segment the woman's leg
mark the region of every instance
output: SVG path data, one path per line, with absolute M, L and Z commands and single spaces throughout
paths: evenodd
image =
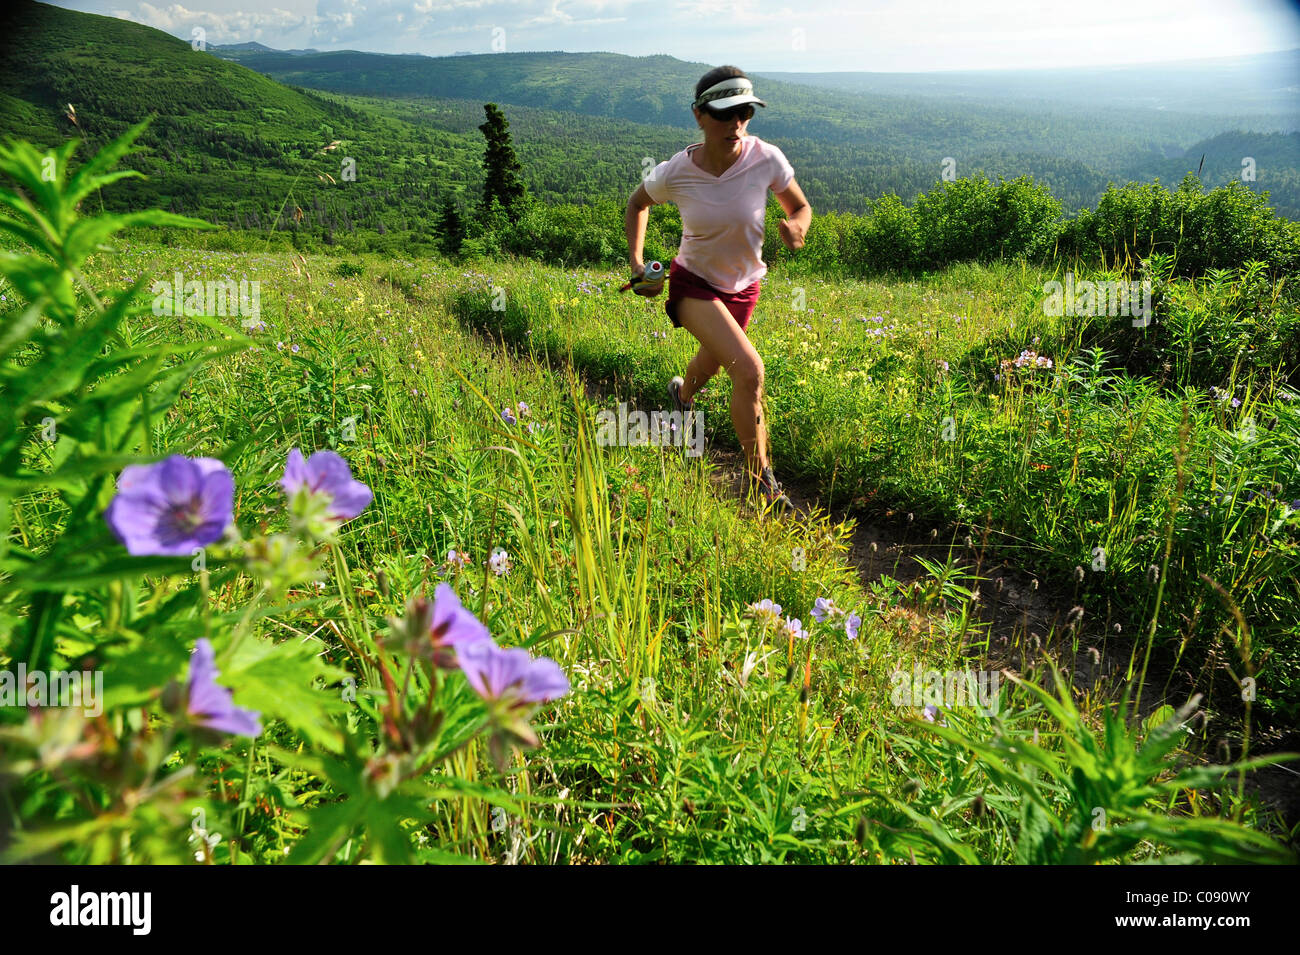
M 677 319 L 700 343 L 703 351 L 726 370 L 733 383 L 733 393 L 730 407 L 733 426 L 744 451 L 751 476 L 757 479 L 768 464 L 765 423 L 762 419 L 761 399 L 764 374 L 763 362 L 744 332 L 720 300 L 684 298 L 677 305 Z M 689 377 L 700 356 L 698 354 L 688 367 L 687 389 L 695 388 Z
M 720 362 L 701 344 L 696 354 L 688 364 L 684 378 L 685 382 L 680 391 L 680 396 L 683 402 L 689 403 L 693 397 L 720 368 Z

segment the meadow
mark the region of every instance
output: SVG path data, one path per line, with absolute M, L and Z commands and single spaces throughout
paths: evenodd
M 654 300 L 618 295 L 622 272 L 560 269 L 520 260 L 310 256 L 161 247 L 124 227 L 196 225 L 166 213 L 82 216 L 76 202 L 112 179 L 113 156 L 46 182 L 36 150 L 3 152 L 11 252 L 3 258 L 3 399 L 14 411 L 0 442 L 5 548 L 0 558 L 0 661 L 6 669 L 102 671 L 102 714 L 66 707 L 0 709 L 0 844 L 6 861 L 270 863 L 447 862 L 565 863 L 674 862 L 1054 863 L 1294 861 L 1295 824 L 1246 781 L 1289 757 L 1257 754 L 1251 734 L 1293 723 L 1300 700 L 1300 412 L 1294 387 L 1296 307 L 1291 284 L 1250 266 L 1189 280 L 1158 254 L 1141 266 L 1154 288 L 1157 321 L 1044 314 L 1044 284 L 1064 274 L 1012 263 L 960 266 L 917 278 L 850 281 L 777 270 L 765 281 L 751 335 L 764 361 L 773 463 L 821 504 L 803 516 L 761 514 L 710 482 L 711 457 L 734 449 L 722 376 L 699 397 L 711 448 L 702 460 L 662 447 L 602 447 L 595 439 L 596 414 L 620 401 L 657 410 L 693 349 Z M 199 547 L 128 555 L 106 516 L 135 485 L 122 472 L 172 456 L 215 460 L 231 474 L 231 519 L 184 526 Z M 863 519 L 949 545 L 911 584 L 889 574 L 865 580 L 848 544 Z M 257 316 L 156 315 L 148 287 L 179 272 L 188 281 L 260 281 Z M 1060 604 L 1051 628 L 1015 628 L 996 645 L 982 606 L 1011 599 L 989 567 L 1012 563 Z M 312 454 L 332 450 L 347 464 L 345 480 Z M 971 693 L 952 706 L 953 674 L 969 673 Z M 483 626 L 499 647 L 465 636 Z

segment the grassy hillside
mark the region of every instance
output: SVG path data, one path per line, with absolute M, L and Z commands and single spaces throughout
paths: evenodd
M 1128 736 L 1100 735 L 1147 612 L 1173 624 L 1139 571 L 1131 576 L 1139 594 L 1114 606 L 1089 586 L 1024 572 L 1035 556 L 1021 549 L 1013 571 L 998 560 L 1019 537 L 1053 548 L 1066 536 L 1028 531 L 1055 504 L 1105 506 L 1095 490 L 1058 502 L 1049 483 L 1011 480 L 1039 456 L 1067 468 L 1071 427 L 1085 431 L 1084 470 L 1106 467 L 1102 443 L 1131 423 L 1139 449 L 1130 468 L 1158 476 L 1143 492 L 1142 515 L 1170 503 L 1172 406 L 1132 386 L 1125 424 L 1108 375 L 1094 373 L 971 401 L 962 439 L 1009 447 L 1005 462 L 917 437 L 923 407 L 981 386 L 956 358 L 991 333 L 1011 306 L 1013 275 L 969 269 L 924 286 L 821 286 L 815 294 L 814 337 L 794 336 L 773 294 L 758 316 L 758 343 L 770 371 L 778 468 L 798 454 L 839 493 L 923 503 L 948 491 L 1002 493 L 1000 530 L 969 543 L 945 531 L 930 564 L 863 577 L 857 520 L 762 520 L 709 482 L 721 436 L 701 460 L 661 447 L 600 447 L 592 442 L 600 409 L 658 407 L 663 373 L 686 361 L 687 340 L 652 336 L 666 324 L 657 304 L 615 296 L 620 275 L 367 257 L 344 279 L 330 258 L 213 254 L 129 246 L 95 257 L 88 272 L 107 287 L 176 271 L 200 281 L 242 274 L 264 282 L 263 321 L 252 342 L 197 374 L 156 428 L 156 449 L 221 456 L 239 480 L 241 523 L 256 554 L 259 520 L 281 528 L 278 470 L 289 448 L 336 448 L 377 497 L 331 546 L 321 574 L 271 597 L 251 570 L 212 554 L 210 623 L 236 705 L 258 709 L 266 729 L 261 740 L 205 740 L 191 752 L 199 771 L 135 812 L 116 812 L 113 757 L 70 771 L 109 808 L 60 807 L 61 786 L 34 773 L 17 781 L 22 828 L 7 861 L 188 862 L 193 809 L 224 839 L 196 856 L 199 862 L 620 862 L 991 863 L 1185 860 L 1286 861 L 1287 818 L 1250 792 L 1214 798 L 1174 782 L 1158 797 L 1142 787 L 1168 775 L 1154 731 L 1187 695 L 1216 685 L 1209 669 L 1165 685 L 1156 669 Z M 511 756 L 503 775 L 492 766 L 468 685 L 455 673 L 434 680 L 394 652 L 395 682 L 448 715 L 415 776 L 394 787 L 378 768 L 417 758 L 384 735 L 385 685 L 372 661 L 413 598 L 446 582 L 503 644 L 558 660 L 572 691 L 535 718 L 541 748 Z M 85 608 L 78 637 L 59 636 L 57 653 L 74 657 L 87 645 L 109 644 L 107 692 L 114 706 L 156 706 L 152 687 L 185 668 L 185 640 L 206 624 L 183 600 L 198 584 L 186 571 L 149 584 L 170 598 L 162 624 L 134 610 L 130 626 L 164 628 L 152 641 Z M 1006 672 L 1051 686 L 1051 660 L 1072 661 L 1056 712 L 1004 675 L 992 718 L 970 702 L 925 712 L 924 697 L 898 699 L 899 673 Z M 887 315 L 915 314 L 947 331 L 933 353 L 953 358 L 956 385 L 888 358 L 904 341 L 835 343 L 832 332 L 883 306 Z M 1222 691 L 1207 698 L 1215 727 L 1170 735 L 1171 758 L 1201 774 L 1236 704 Z M 495 282 L 507 286 L 512 309 L 496 332 L 537 343 L 532 352 L 502 350 L 471 330 Z M 209 332 L 199 321 L 143 317 L 128 328 L 136 345 L 191 344 Z M 19 502 L 29 545 L 39 551 L 57 539 L 58 505 Z M 1124 765 L 1106 796 L 1114 837 L 1090 837 L 1096 772 Z M 745 609 L 766 598 L 804 622 L 806 639 Z M 822 596 L 861 616 L 860 633 L 810 614 Z M 707 422 L 725 421 L 725 381 L 704 396 Z M 569 384 L 568 355 L 581 375 L 609 392 L 594 401 Z M 1213 529 L 1261 516 L 1236 501 L 1214 517 Z M 979 620 L 978 591 L 1010 621 L 995 629 Z M 920 511 L 896 532 L 924 540 L 931 533 Z M 1059 824 L 1037 826 L 1025 808 L 1036 799 Z M 1115 551 L 1110 570 L 1118 578 L 1139 555 Z M 25 759 L 28 743 L 16 737 L 0 759 Z M 486 557 L 501 547 L 510 569 L 494 574 Z M 1080 626 L 1065 627 L 1073 603 L 1086 607 Z M 1162 632 L 1156 660 L 1164 668 L 1172 651 Z M 1108 532 L 1121 543 L 1137 529 L 1126 524 Z M 1079 522 L 1081 552 L 1098 540 Z M 1273 693 L 1273 669 L 1262 668 L 1259 683 Z M 1276 538 L 1294 539 L 1295 516 Z M 1102 763 L 1077 762 L 1092 748 Z
M 24 1 L 7 10 L 9 50 L 0 68 L 1 131 L 51 146 L 73 135 L 87 138 L 79 157 L 149 114 L 157 116 L 128 163 L 149 176 L 95 199 L 118 211 L 149 204 L 268 236 L 273 226 L 292 235 L 297 246 L 430 250 L 440 202 L 452 197 L 467 214 L 481 197 L 483 102 L 504 102 L 529 191 L 544 203 L 622 203 L 637 183 L 646 157 L 659 162 L 696 138 L 682 100 L 705 67 L 665 57 L 631 58 L 608 54 L 506 54 L 437 58 L 229 49 L 194 51 L 187 43 L 138 24 Z M 1200 139 L 1217 127 L 1185 116 L 1140 126 L 1111 116 L 1072 113 L 1029 115 L 1012 110 L 952 108 L 917 99 L 853 96 L 773 83 L 771 110 L 761 111 L 750 129 L 784 148 L 816 210 L 862 213 L 884 192 L 910 198 L 935 186 L 944 157 L 956 158 L 958 176 L 1031 174 L 1062 200 L 1066 214 L 1095 202 L 1109 180 L 1160 175 L 1172 183 L 1200 159 Z M 1258 159 L 1258 188 L 1272 188 L 1274 205 L 1285 215 L 1300 214 L 1291 197 L 1296 179 L 1287 141 L 1226 136 L 1207 146 L 1206 184 L 1240 171 L 1238 150 Z M 285 86 L 238 64 L 247 63 L 275 78 L 353 93 L 321 92 Z M 345 159 L 354 161 L 355 181 L 345 179 Z
M 818 498 L 811 513 L 752 512 L 709 480 L 727 445 L 725 376 L 699 394 L 710 443 L 700 456 L 608 426 L 608 410 L 661 411 L 665 381 L 695 349 L 686 332 L 670 333 L 660 302 L 617 293 L 622 272 L 573 272 L 526 262 L 210 253 L 121 240 L 124 220 L 83 201 L 112 181 L 126 138 L 82 168 L 23 143 L 3 149 L 0 370 L 0 672 L 41 676 L 0 705 L 0 861 L 87 863 L 956 863 L 1295 862 L 1296 814 L 1258 789 L 1284 741 L 1257 713 L 1293 719 L 1299 702 L 1300 396 L 1279 379 L 1295 363 L 1296 293 L 1258 266 L 1192 281 L 1171 276 L 1169 256 L 1150 256 L 1160 320 L 1150 326 L 1049 314 L 1040 299 L 1052 274 L 1022 265 L 956 269 L 918 281 L 840 282 L 773 275 L 754 319 L 775 463 L 782 475 L 804 474 Z M 154 281 L 259 283 L 252 294 L 161 310 Z M 878 550 L 901 554 L 917 536 L 934 546 L 906 584 Z M 1133 342 L 1156 351 L 1156 375 L 1127 367 Z M 70 674 L 94 676 L 96 701 L 68 695 Z M 139 209 L 135 218 L 177 229 L 204 223 Z
M 319 236 L 355 227 L 382 231 L 400 228 L 405 216 L 412 230 L 427 229 L 439 189 L 455 190 L 464 170 L 473 170 L 479 157 L 456 154 L 468 146 L 466 137 L 447 136 L 360 112 L 302 90 L 293 90 L 249 70 L 206 53 L 160 31 L 115 18 L 97 16 L 24 1 L 5 11 L 7 51 L 0 72 L 0 94 L 8 105 L 0 129 L 51 147 L 71 137 L 84 138 L 76 156 L 83 158 L 133 124 L 152 114 L 155 118 L 139 143 L 146 151 L 127 162 L 149 178 L 128 181 L 102 200 L 116 209 L 158 206 L 232 226 L 266 230 L 276 221 L 314 230 Z M 344 157 L 357 159 L 356 189 L 338 189 Z M 437 175 L 410 167 L 439 152 L 452 161 Z M 329 153 L 321 151 L 338 139 L 343 142 Z M 325 189 L 327 174 L 336 180 L 335 188 Z M 75 124 L 68 114 L 67 103 L 75 108 Z
M 924 84 L 895 84 L 886 92 L 873 87 L 853 88 L 853 74 L 830 74 L 835 90 L 763 77 L 762 94 L 772 105 L 758 114 L 751 127 L 756 134 L 779 140 L 789 155 L 798 157 L 822 207 L 861 212 L 860 200 L 892 190 L 906 199 L 933 185 L 944 157 L 957 158 L 959 176 L 980 171 L 1009 178 L 1026 173 L 1048 183 L 1069 211 L 1094 202 L 1109 180 L 1149 179 L 1167 168 L 1159 161 L 1186 153 L 1196 162 L 1200 140 L 1238 128 L 1240 113 L 1227 118 L 1210 109 L 1166 113 L 1111 103 L 1082 105 L 1060 95 L 1026 104 L 1010 97 L 998 104 L 988 94 L 975 103 L 955 92 L 945 98 L 921 95 Z M 346 51 L 306 54 L 219 49 L 214 51 L 283 82 L 342 92 L 401 98 L 458 97 L 642 123 L 696 130 L 689 108 L 695 82 L 711 66 L 663 56 L 633 57 L 610 53 L 504 53 L 449 57 L 402 56 Z M 1293 151 L 1286 161 L 1264 166 L 1268 176 L 1255 187 L 1271 189 L 1275 203 L 1289 215 L 1300 215 L 1300 196 L 1293 177 L 1298 155 Z M 1212 187 L 1240 174 L 1239 158 L 1236 168 L 1208 167 L 1203 180 Z M 1253 134 L 1246 133 L 1245 156 L 1261 151 Z M 1174 165 L 1167 177 L 1177 180 L 1188 170 Z M 591 137 L 603 142 L 603 130 L 591 129 Z M 1056 85 L 1066 90 L 1072 85 L 1065 76 Z M 939 81 L 941 89 L 952 92 L 954 84 Z

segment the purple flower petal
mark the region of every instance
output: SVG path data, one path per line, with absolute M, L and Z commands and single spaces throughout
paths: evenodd
M 256 737 L 261 731 L 258 712 L 234 706 L 231 690 L 215 683 L 219 672 L 215 665 L 215 654 L 210 642 L 205 637 L 197 640 L 195 652 L 191 660 L 190 673 L 187 689 L 187 712 L 199 725 L 225 733 Z
M 818 597 L 815 602 L 815 606 L 811 612 L 811 614 L 818 623 L 824 622 L 833 610 L 833 600 L 825 597 Z
M 441 582 L 436 589 L 430 631 L 435 650 L 455 649 L 458 657 L 468 645 L 483 643 L 495 645 L 486 626 L 477 619 L 474 614 L 464 608 L 450 584 Z M 452 666 L 451 661 L 444 658 L 445 665 Z
M 460 647 L 457 654 L 459 664 L 471 686 L 485 699 L 491 701 L 500 700 L 511 685 L 522 682 L 531 659 L 526 650 L 515 648 L 504 650 L 492 642 L 480 641 Z
M 501 702 L 512 708 L 551 701 L 569 693 L 569 683 L 563 671 L 556 662 L 547 658 L 533 659 L 525 648 L 504 649 L 490 641 L 473 643 L 463 648 L 457 653 L 461 668 L 472 687 L 488 702 Z
M 261 734 L 261 727 L 258 713 L 244 709 L 234 707 L 227 713 L 223 713 L 209 718 L 204 721 L 203 725 L 210 729 L 228 734 L 255 737 Z
M 542 703 L 557 699 L 567 694 L 570 688 L 569 682 L 562 668 L 553 660 L 544 657 L 534 660 L 524 679 L 523 688 L 523 699 L 529 702 Z
M 132 555 L 183 555 L 220 540 L 233 517 L 234 480 L 222 462 L 209 458 L 190 459 L 180 455 L 173 455 L 152 465 L 134 465 L 124 468 L 117 485 L 118 492 L 104 513 L 105 521 Z
M 202 479 L 202 474 L 196 464 L 182 455 L 173 455 L 156 464 L 157 485 L 172 506 L 184 506 L 198 495 Z
M 295 447 L 289 452 L 281 485 L 290 497 L 305 487 L 312 494 L 327 495 L 331 500 L 329 515 L 333 520 L 346 521 L 358 516 L 373 500 L 373 493 L 367 485 L 353 478 L 348 464 L 339 454 L 330 450 L 317 451 L 304 461 L 301 451 Z
M 349 520 L 359 515 L 373 500 L 373 492 L 367 485 L 362 482 L 350 479 L 347 484 L 340 486 L 334 494 L 333 504 L 330 510 L 330 516 L 339 520 Z
M 285 471 L 280 483 L 286 494 L 291 496 L 300 488 L 309 483 L 309 477 L 306 466 L 306 462 L 300 450 L 295 447 L 289 453 L 287 457 Z

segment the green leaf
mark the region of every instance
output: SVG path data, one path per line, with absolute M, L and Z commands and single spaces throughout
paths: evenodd
M 190 556 L 124 556 L 82 566 L 71 566 L 59 560 L 43 559 L 35 567 L 14 573 L 11 583 L 34 591 L 69 591 L 90 588 L 117 580 L 133 580 L 148 575 L 188 575 L 193 573 Z M 224 566 L 220 561 L 208 561 L 209 570 Z
M 46 402 L 79 388 L 91 363 L 96 359 L 128 313 L 135 295 L 144 282 L 143 277 L 91 321 L 80 326 L 62 341 L 62 350 L 50 353 L 42 363 L 42 374 L 29 376 L 24 387 L 16 388 L 8 399 L 19 414 L 27 405 Z
M 314 744 L 337 753 L 342 749 L 341 731 L 330 718 L 344 714 L 346 706 L 338 689 L 330 687 L 349 675 L 347 670 L 324 663 L 319 656 L 322 649 L 317 641 L 288 641 L 276 643 L 266 639 L 245 638 L 238 646 L 235 657 L 229 661 L 218 658 L 223 675 L 222 682 L 234 688 L 237 705 L 259 711 L 264 718 L 282 719 Z
M 136 645 L 120 653 L 110 653 L 103 664 L 104 682 L 104 704 L 105 713 L 117 708 L 143 705 L 156 698 L 172 679 L 184 685 L 188 677 L 188 663 L 192 643 L 178 635 L 155 630 L 148 633 L 148 638 L 138 637 Z
M 1016 863 L 1023 865 L 1040 865 L 1049 864 L 1055 861 L 1051 847 L 1056 843 L 1057 830 L 1061 828 L 1059 824 L 1053 825 L 1054 818 L 1042 809 L 1036 801 L 1028 800 L 1023 803 L 1019 832 L 1016 841 Z
M 369 799 L 363 798 L 346 798 L 340 801 L 315 808 L 306 814 L 306 836 L 292 847 L 287 859 L 288 864 L 303 865 L 317 864 L 336 851 L 360 822 L 367 810 Z

